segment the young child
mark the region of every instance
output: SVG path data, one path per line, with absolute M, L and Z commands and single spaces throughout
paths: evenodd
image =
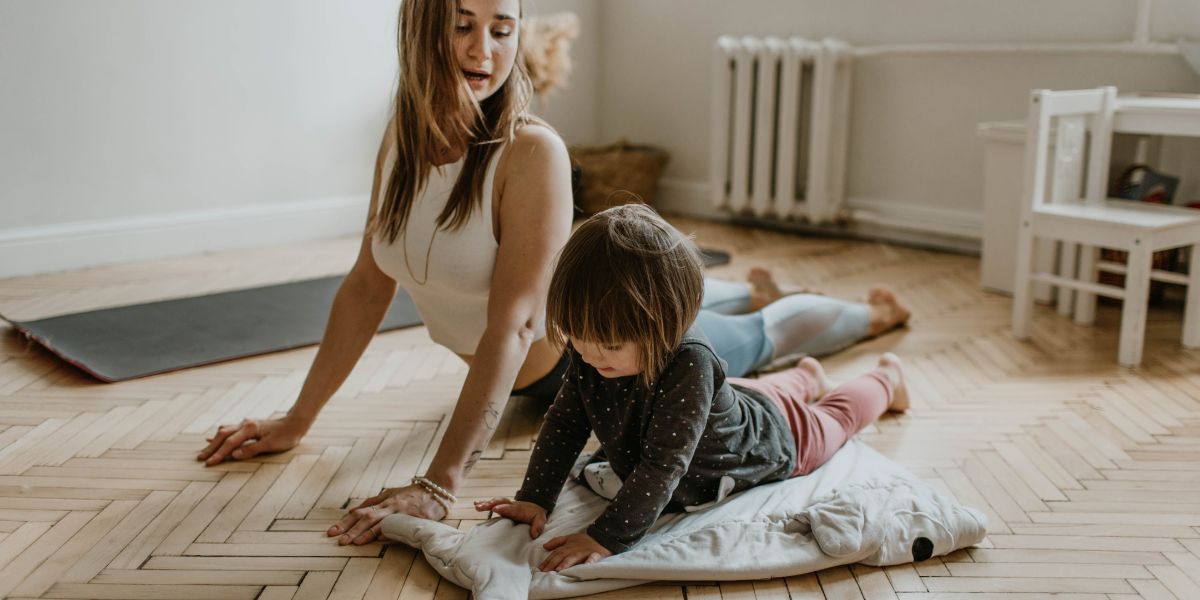
M 530 537 L 538 538 L 575 461 L 593 431 L 607 459 L 623 483 L 610 505 L 586 531 L 550 540 L 543 546 L 551 552 L 540 566 L 543 571 L 560 570 L 622 552 L 640 540 L 663 512 L 716 501 L 721 478 L 734 479 L 733 493 L 761 484 L 807 474 L 823 464 L 853 435 L 888 410 L 903 411 L 908 405 L 900 361 L 886 353 L 875 370 L 831 391 L 819 362 L 807 357 L 794 368 L 755 379 L 725 378 L 723 364 L 694 324 L 703 291 L 702 263 L 693 244 L 645 205 L 628 205 L 601 212 L 583 223 L 564 248 L 551 282 L 547 312 L 548 334 L 567 346 L 571 361 L 556 399 L 548 410 L 521 489 L 513 500 L 501 498 L 476 503 L 476 508 L 531 525 Z

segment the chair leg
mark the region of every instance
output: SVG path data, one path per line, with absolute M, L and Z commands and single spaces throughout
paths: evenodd
M 1061 245 L 1058 268 L 1058 276 L 1073 280 L 1077 278 L 1076 263 L 1076 258 L 1079 245 L 1074 243 L 1064 241 Z M 1056 298 L 1058 313 L 1064 316 L 1070 316 L 1073 311 L 1075 290 L 1059 286 Z
M 1135 246 L 1128 254 L 1128 260 L 1123 301 L 1118 358 L 1119 363 L 1124 366 L 1134 367 L 1140 364 L 1143 351 L 1150 279 L 1151 255 L 1144 245 L 1135 241 Z
M 1034 241 L 1032 252 L 1033 267 L 1031 272 L 1040 273 L 1057 273 L 1058 243 L 1048 240 Z M 1057 288 L 1047 283 L 1035 282 L 1032 287 L 1032 296 L 1035 304 L 1054 305 Z
M 1194 244 L 1190 247 L 1189 262 L 1189 279 L 1186 291 L 1185 309 L 1182 340 L 1183 346 L 1189 348 L 1200 348 L 1200 244 Z
M 1075 322 L 1080 325 L 1092 325 L 1094 321 L 1096 302 L 1095 294 L 1081 290 L 1076 290 Z M 1096 266 L 1098 248 L 1084 245 L 1080 246 L 1079 272 L 1078 278 L 1082 281 L 1092 283 L 1097 281 L 1097 273 Z
M 1014 286 L 1012 322 L 1012 331 L 1015 338 L 1019 340 L 1028 340 L 1030 335 L 1033 304 L 1031 275 L 1035 241 L 1030 223 L 1027 220 L 1021 223 L 1018 235 Z

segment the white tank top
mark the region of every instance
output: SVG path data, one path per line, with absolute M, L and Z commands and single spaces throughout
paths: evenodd
M 372 250 L 377 266 L 409 293 L 433 341 L 459 354 L 474 355 L 487 323 L 488 298 L 498 247 L 493 228 L 493 187 L 497 165 L 506 145 L 501 145 L 488 164 L 482 191 L 482 202 L 458 230 L 437 229 L 437 219 L 444 209 L 463 166 L 463 160 L 432 169 L 425 187 L 416 197 L 404 231 L 390 244 L 376 237 L 372 241 Z M 382 206 L 388 180 L 396 159 L 394 151 L 385 160 L 377 206 Z

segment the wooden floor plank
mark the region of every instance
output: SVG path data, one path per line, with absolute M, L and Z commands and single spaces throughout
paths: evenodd
M 262 465 L 241 488 L 195 540 L 202 543 L 222 543 L 246 517 L 283 471 L 285 467 L 278 465 Z
M 134 501 L 114 501 L 104 508 L 56 552 L 45 561 L 13 591 L 14 594 L 24 596 L 38 596 L 44 593 L 56 582 L 65 580 L 66 572 L 77 564 L 96 544 L 125 518 L 139 504 Z
M 184 490 L 179 493 L 166 508 L 129 543 L 109 566 L 115 569 L 131 569 L 139 567 L 169 534 L 180 525 L 205 496 L 215 487 L 210 482 L 193 482 Z
M 376 571 L 381 563 L 381 559 L 375 558 L 351 558 L 345 569 L 341 571 L 340 575 L 329 596 L 329 600 L 357 600 L 363 598 L 369 586 Z
M 76 511 L 67 515 L 6 564 L 0 571 L 0 598 L 5 597 L 30 575 L 47 559 L 54 554 L 99 513 L 88 511 Z
M 88 600 L 119 600 L 135 598 L 141 600 L 209 600 L 213 598 L 221 598 L 227 600 L 254 600 L 263 588 L 256 586 L 199 585 L 138 585 L 116 584 L 83 584 L 61 583 L 53 586 L 43 597 L 50 598 Z

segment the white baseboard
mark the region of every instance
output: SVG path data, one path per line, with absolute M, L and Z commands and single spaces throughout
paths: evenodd
M 877 225 L 883 227 L 938 234 L 974 240 L 982 240 L 982 212 L 924 206 L 917 204 L 874 199 L 850 198 L 847 203 L 852 212 L 852 218 L 857 223 Z
M 192 255 L 214 251 L 279 244 L 362 233 L 368 204 L 367 194 L 305 201 L 100 221 L 67 223 L 40 227 L 0 230 L 0 278 L 44 273 L 119 263 Z
M 714 207 L 710 192 L 709 183 L 665 178 L 660 180 L 654 203 L 656 209 L 665 213 L 671 213 L 710 220 L 728 220 L 730 212 Z
M 852 198 L 847 201 L 851 222 L 844 227 L 830 227 L 829 231 L 908 244 L 916 244 L 956 251 L 977 252 L 982 235 L 982 212 L 924 206 L 910 202 Z M 655 205 L 660 211 L 709 220 L 747 222 L 755 219 L 736 218 L 727 211 L 713 207 L 707 182 L 673 179 L 664 179 L 660 183 Z M 796 223 L 794 228 L 806 230 L 825 229 Z M 787 229 L 791 222 L 780 225 Z

